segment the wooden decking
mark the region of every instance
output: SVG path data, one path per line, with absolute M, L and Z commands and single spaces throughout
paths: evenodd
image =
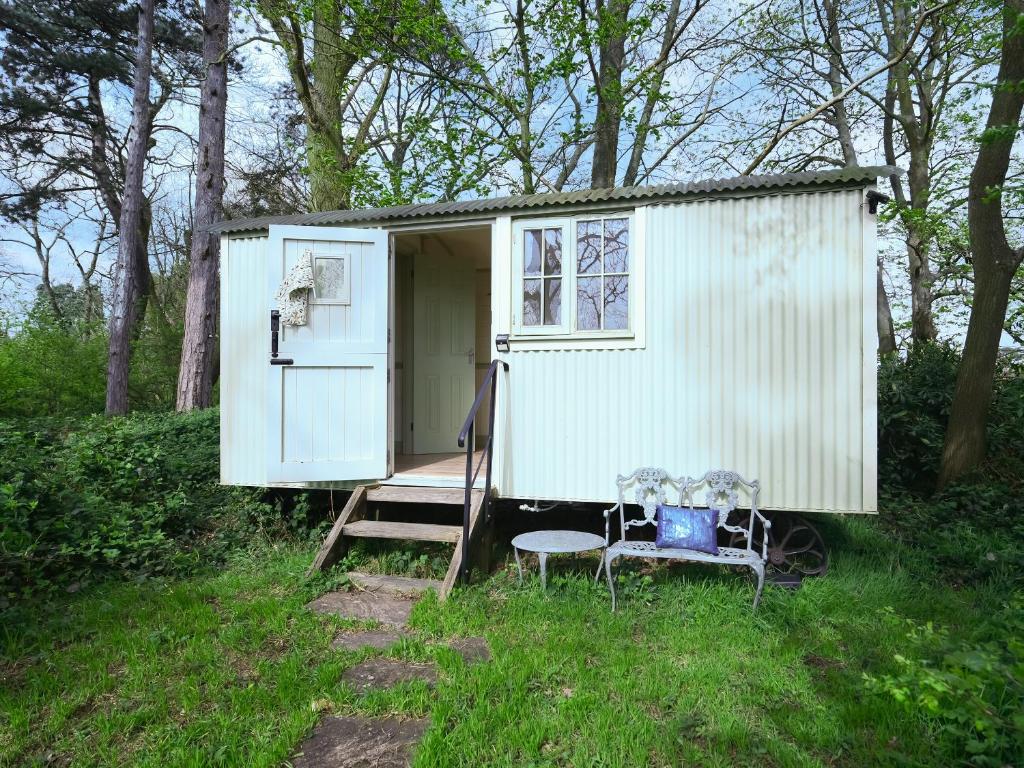
M 463 451 L 456 453 L 428 454 L 400 454 L 395 457 L 394 471 L 396 475 L 407 475 L 453 479 L 464 479 L 466 468 L 466 455 Z M 479 450 L 474 453 L 474 468 L 479 462 L 483 452 Z

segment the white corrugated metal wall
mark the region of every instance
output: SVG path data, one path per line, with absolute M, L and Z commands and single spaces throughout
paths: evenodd
M 243 237 L 234 236 L 221 239 L 220 371 L 221 483 L 241 485 L 265 485 L 267 472 L 266 425 L 267 362 L 270 349 L 270 330 L 266 296 L 268 287 L 267 236 Z
M 782 194 L 652 206 L 646 211 L 646 344 L 644 349 L 602 350 L 515 350 L 505 356 L 510 364 L 502 449 L 501 494 L 510 497 L 604 501 L 615 497 L 614 477 L 640 466 L 660 466 L 678 474 L 695 475 L 712 468 L 729 468 L 761 481 L 764 508 L 855 512 L 874 511 L 875 418 L 873 385 L 874 338 L 865 317 L 874 296 L 864 292 L 874 266 L 874 224 L 862 214 L 863 189 L 802 194 Z

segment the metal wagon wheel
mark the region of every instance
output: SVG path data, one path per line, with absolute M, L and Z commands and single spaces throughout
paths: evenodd
M 820 576 L 826 574 L 828 567 L 828 553 L 822 537 L 815 527 L 803 517 L 793 513 L 776 512 L 766 515 L 771 522 L 767 540 L 768 567 L 775 572 L 797 574 L 804 576 Z M 741 533 L 731 533 L 729 546 L 746 547 L 747 535 L 745 531 Z M 755 524 L 753 548 L 757 551 L 761 549 L 764 533 L 762 526 Z M 743 514 L 739 525 L 745 529 L 749 527 L 749 514 Z

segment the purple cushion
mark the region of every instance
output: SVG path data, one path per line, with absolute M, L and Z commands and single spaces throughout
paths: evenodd
M 656 545 L 660 548 L 689 549 L 715 555 L 719 554 L 717 543 L 717 533 L 719 514 L 717 510 L 687 508 L 660 504 L 657 508 L 657 526 Z

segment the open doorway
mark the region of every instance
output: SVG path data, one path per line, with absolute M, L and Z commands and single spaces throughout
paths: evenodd
M 394 401 L 394 478 L 417 482 L 429 477 L 443 484 L 460 485 L 465 471 L 465 454 L 457 447 L 458 436 L 489 363 L 491 312 L 491 226 L 474 226 L 456 229 L 394 235 L 396 270 L 395 282 Z M 486 440 L 486 413 L 477 420 L 477 445 Z

